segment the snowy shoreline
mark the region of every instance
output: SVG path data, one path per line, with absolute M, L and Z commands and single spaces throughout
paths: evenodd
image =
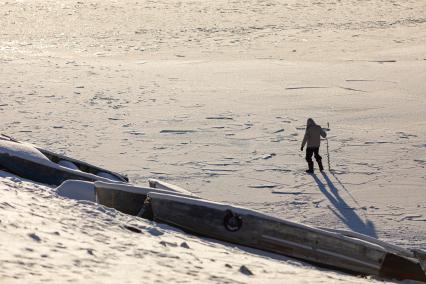
M 1 171 L 0 185 L 1 193 L 0 214 L 1 212 L 0 235 L 0 278 L 3 283 L 21 283 L 29 281 L 33 283 L 84 282 L 95 283 L 114 282 L 118 279 L 127 283 L 140 283 L 141 278 L 148 283 L 163 283 L 178 281 L 188 283 L 247 283 L 281 283 L 283 279 L 291 278 L 293 283 L 320 283 L 331 280 L 335 283 L 377 283 L 373 278 L 359 278 L 328 270 L 320 269 L 299 261 L 257 250 L 230 245 L 208 239 L 192 237 L 168 226 L 158 224 L 139 218 L 123 214 L 115 210 L 87 201 L 80 201 L 59 197 L 49 188 L 24 181 Z
M 74 0 L 1 1 L 0 66 L 2 76 L 0 82 L 0 131 L 27 142 L 119 172 L 128 173 L 133 183 L 142 184 L 151 178 L 166 180 L 206 199 L 234 204 L 309 225 L 364 233 L 401 247 L 426 249 L 426 197 L 424 193 L 426 158 L 426 99 L 425 95 L 426 61 L 426 39 L 425 2 L 416 0 L 398 1 L 254 1 L 157 1 Z M 100 214 L 97 206 L 54 197 L 45 188 L 9 178 L 0 181 L 1 227 L 0 279 L 2 283 L 40 282 L 44 279 L 74 279 L 78 282 L 115 282 L 119 279 L 131 283 L 148 276 L 147 282 L 279 282 L 287 278 L 294 282 L 376 282 L 312 268 L 294 261 L 270 259 L 191 237 L 105 209 Z M 330 123 L 329 146 L 332 171 L 310 177 L 305 174 L 304 154 L 299 150 L 307 117 L 312 117 L 323 127 Z M 147 230 L 166 231 L 164 238 L 145 233 L 144 238 L 119 227 L 126 222 L 134 222 Z M 243 263 L 255 274 L 251 277 L 237 272 Z M 183 242 L 194 248 L 190 253 L 179 245 Z M 94 257 L 89 249 L 99 249 L 99 255 Z M 325 143 L 319 152 L 327 158 Z M 143 242 L 153 246 L 151 250 L 144 247 Z M 196 250 L 212 252 L 204 256 Z M 127 247 L 137 248 L 126 254 Z
M 180 228 L 195 234 L 225 241 L 227 247 L 233 243 L 243 250 L 256 251 L 243 246 L 261 249 L 258 253 L 262 256 L 272 255 L 266 251 L 307 261 L 311 260 L 319 265 L 328 265 L 344 271 L 346 269 L 363 274 L 379 275 L 386 278 L 419 279 L 426 280 L 424 269 L 424 251 L 414 250 L 407 250 L 355 232 L 311 227 L 281 219 L 256 211 L 201 199 L 180 187 L 157 180 L 149 180 L 149 187 L 136 187 L 124 179 L 117 183 L 115 179 L 121 177 L 112 172 L 108 175 L 113 179 L 105 183 L 103 177 L 95 175 L 67 176 L 69 170 L 74 174 L 80 173 L 79 165 L 90 171 L 100 169 L 95 166 L 24 143 L 3 134 L 0 143 L 1 167 L 6 170 L 10 170 L 24 177 L 47 183 L 54 180 L 51 175 L 64 174 L 65 181 L 55 188 L 58 183 L 51 184 L 52 188 L 38 184 L 30 180 L 26 181 L 6 172 L 0 172 L 3 177 L 4 190 L 8 191 L 18 188 L 12 183 L 28 185 L 21 187 L 23 191 L 30 190 L 36 195 L 42 193 L 38 190 L 44 188 L 43 194 L 49 191 L 50 199 L 61 196 L 81 204 L 92 205 L 102 212 L 120 211 L 130 215 L 160 222 L 159 227 L 169 224 L 173 226 L 173 230 Z M 134 233 L 143 234 L 144 230 L 125 223 L 122 228 Z M 254 276 L 253 272 L 245 265 L 241 265 L 238 271 L 247 276 Z M 17 208 L 8 202 L 3 202 L 2 209 L 6 209 L 6 218 L 8 209 Z M 35 233 L 29 233 L 29 237 L 38 243 L 43 240 Z M 240 221 L 237 228 L 235 221 L 226 218 L 230 214 Z M 32 166 L 40 164 L 41 168 L 28 168 L 28 161 Z M 181 247 L 190 249 L 187 243 L 182 243 Z M 89 183 L 86 178 L 96 178 Z M 15 225 L 12 220 L 5 225 Z M 28 252 L 33 252 L 33 248 L 26 248 Z M 49 159 L 42 154 L 49 153 Z M 12 278 L 21 279 L 18 274 Z M 57 165 L 55 161 L 67 167 Z M 89 250 L 89 254 L 93 255 L 93 250 Z M 34 205 L 29 210 L 34 212 Z M 42 258 L 49 257 L 43 253 Z M 34 171 L 34 173 L 27 172 L 22 170 Z M 17 162 L 22 168 L 16 167 Z M 55 169 L 55 173 L 48 170 Z M 225 263 L 228 268 L 233 267 Z M 314 179 L 319 179 L 313 174 Z M 101 171 L 102 176 L 105 172 Z

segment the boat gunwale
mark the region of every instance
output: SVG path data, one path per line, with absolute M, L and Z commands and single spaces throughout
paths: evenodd
M 306 225 L 296 222 L 283 219 L 250 209 L 246 208 L 218 202 L 201 199 L 197 199 L 190 197 L 186 197 L 174 196 L 170 194 L 152 192 L 148 193 L 148 197 L 150 197 L 153 202 L 156 198 L 166 200 L 184 203 L 199 206 L 206 206 L 210 208 L 224 211 L 229 210 L 239 214 L 248 215 L 280 223 L 288 226 L 310 231 L 317 234 L 322 234 L 331 237 L 369 247 L 383 253 L 387 252 L 385 248 L 377 244 L 358 239 L 348 237 L 341 234 L 324 230 L 319 228 Z
M 94 183 L 95 187 L 95 191 L 99 189 L 100 190 L 104 189 L 124 192 L 136 194 L 147 195 L 147 196 L 151 193 L 162 193 L 166 195 L 176 195 L 184 197 L 193 198 L 197 198 L 196 196 L 188 195 L 179 192 L 171 191 L 163 189 L 150 187 L 143 187 L 130 184 L 118 183 L 113 183 L 101 181 L 95 181 Z

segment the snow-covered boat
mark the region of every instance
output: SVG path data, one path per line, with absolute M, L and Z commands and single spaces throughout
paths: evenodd
M 127 184 L 123 184 L 100 182 L 94 182 L 95 190 L 96 202 L 105 206 L 116 209 L 126 214 L 137 216 L 142 216 L 144 204 L 148 193 L 153 192 L 166 193 L 195 198 L 198 198 L 188 191 L 177 186 L 157 180 L 150 179 L 149 181 L 150 187 L 144 187 Z
M 418 259 L 399 254 L 397 250 L 358 238 L 342 234 L 287 221 L 244 208 L 204 200 L 150 191 L 148 194 L 151 213 L 155 221 L 178 227 L 188 232 L 216 239 L 284 255 L 362 275 L 378 275 L 384 277 L 400 279 L 409 279 L 426 282 L 426 275 Z
M 52 152 L 48 150 L 37 147 L 31 144 L 18 141 L 3 134 L 0 138 L 0 168 L 16 175 L 33 181 L 51 185 L 58 185 L 67 180 L 102 181 L 111 181 L 124 183 L 128 183 L 128 178 L 123 175 L 89 164 L 85 162 Z

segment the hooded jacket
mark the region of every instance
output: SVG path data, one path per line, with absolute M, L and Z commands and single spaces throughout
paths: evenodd
M 307 142 L 307 148 L 316 147 L 320 147 L 320 143 L 321 137 L 326 138 L 327 134 L 321 127 L 321 126 L 316 124 L 312 118 L 307 119 L 307 126 L 304 137 L 302 143 L 302 148 L 304 147 Z

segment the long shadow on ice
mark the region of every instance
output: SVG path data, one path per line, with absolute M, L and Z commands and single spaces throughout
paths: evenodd
M 327 183 L 325 185 L 316 175 L 312 175 L 319 188 L 324 195 L 330 202 L 334 208 L 330 208 L 335 215 L 349 228 L 354 231 L 360 233 L 373 237 L 377 237 L 374 225 L 371 221 L 367 219 L 364 221 L 348 203 L 341 197 L 337 188 L 327 175 L 323 172 L 322 175 Z M 344 186 L 341 184 L 342 188 Z

